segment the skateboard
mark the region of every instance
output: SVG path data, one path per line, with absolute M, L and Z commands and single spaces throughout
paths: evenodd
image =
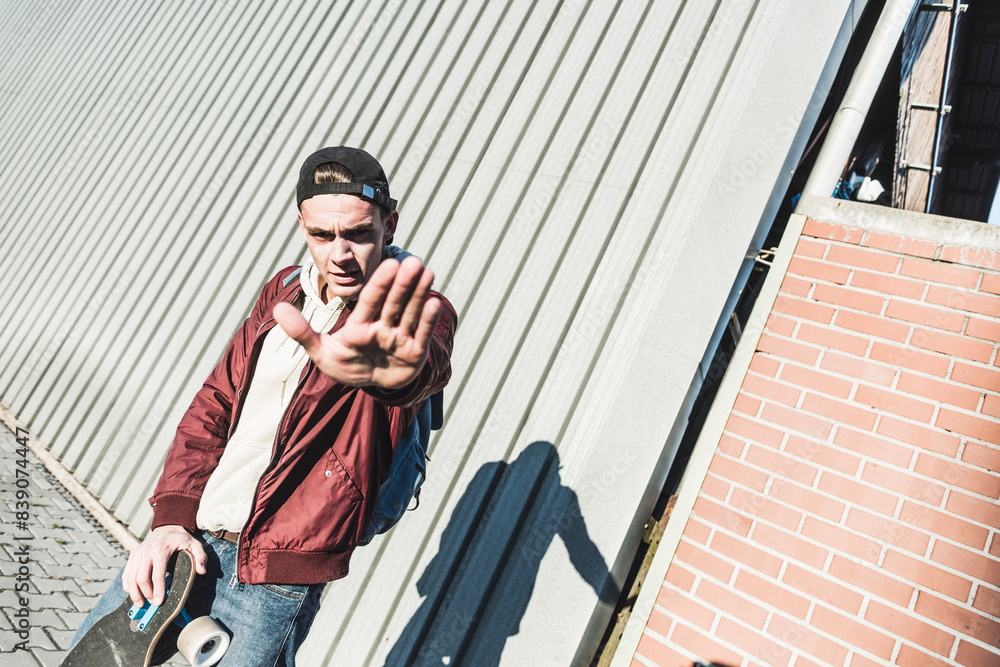
M 146 602 L 141 606 L 135 605 L 128 598 L 113 612 L 99 619 L 85 634 L 62 661 L 62 667 L 98 667 L 103 666 L 148 667 L 161 638 L 172 623 L 182 626 L 176 647 L 193 667 L 206 667 L 216 664 L 222 657 L 229 645 L 229 636 L 214 620 L 207 616 L 192 618 L 184 607 L 196 577 L 193 559 L 188 551 L 179 551 L 172 556 L 167 568 L 166 581 L 167 591 L 162 605 L 158 606 Z

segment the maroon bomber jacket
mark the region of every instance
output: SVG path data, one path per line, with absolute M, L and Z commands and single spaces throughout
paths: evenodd
M 270 463 L 258 483 L 250 516 L 238 540 L 238 579 L 247 583 L 298 584 L 319 583 L 346 577 L 350 558 L 368 520 L 398 437 L 404 434 L 424 399 L 442 389 L 451 377 L 450 357 L 458 314 L 442 295 L 432 292 L 441 302 L 440 314 L 423 370 L 411 385 L 388 393 L 342 385 L 321 373 L 310 360 L 303 370 L 297 390 L 280 423 Z M 298 267 L 287 267 L 267 283 L 246 321 L 233 337 L 221 359 L 182 418 L 150 503 L 154 510 L 153 528 L 174 523 L 196 532 L 196 516 L 202 493 L 239 419 L 242 402 L 266 333 L 276 325 L 270 312 L 277 301 L 295 302 L 303 294 L 300 284 L 291 276 Z M 331 332 L 343 326 L 351 305 L 346 307 Z

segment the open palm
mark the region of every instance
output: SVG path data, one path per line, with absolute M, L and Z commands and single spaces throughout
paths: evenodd
M 426 361 L 428 343 L 437 321 L 440 304 L 436 298 L 428 298 L 434 275 L 418 258 L 411 256 L 400 263 L 393 259 L 386 260 L 380 264 L 360 293 L 357 303 L 343 327 L 330 335 L 315 332 L 295 307 L 287 303 L 276 304 L 273 310 L 274 317 L 287 334 L 301 344 L 319 370 L 336 381 L 351 386 L 375 386 L 385 389 L 401 388 L 415 379 Z

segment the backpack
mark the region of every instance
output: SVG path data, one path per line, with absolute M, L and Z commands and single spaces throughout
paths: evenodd
M 379 488 L 372 515 L 358 544 L 365 545 L 371 542 L 375 535 L 384 533 L 394 526 L 408 509 L 412 500 L 416 499 L 417 503 L 413 509 L 419 506 L 420 487 L 426 478 L 426 452 L 431 430 L 440 429 L 442 392 L 439 392 L 424 401 L 410 426 L 396 445 L 385 480 Z

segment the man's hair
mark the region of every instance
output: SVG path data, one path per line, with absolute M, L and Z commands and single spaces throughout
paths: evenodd
M 329 162 L 318 165 L 315 170 L 313 182 L 316 184 L 325 183 L 353 183 L 357 182 L 355 175 L 348 167 L 336 162 Z M 376 203 L 375 208 L 379 211 L 381 220 L 384 220 L 391 212 Z
M 355 182 L 355 177 L 353 172 L 348 168 L 340 163 L 332 162 L 328 162 L 317 166 L 314 172 L 314 183 L 351 183 Z
M 329 162 L 318 165 L 315 169 L 314 174 L 314 184 L 327 183 L 352 183 L 356 182 L 354 173 L 347 167 L 339 163 L 333 162 Z M 379 211 L 380 217 L 380 221 L 384 221 L 391 212 L 376 203 L 374 208 Z M 391 236 L 387 243 L 391 243 Z

